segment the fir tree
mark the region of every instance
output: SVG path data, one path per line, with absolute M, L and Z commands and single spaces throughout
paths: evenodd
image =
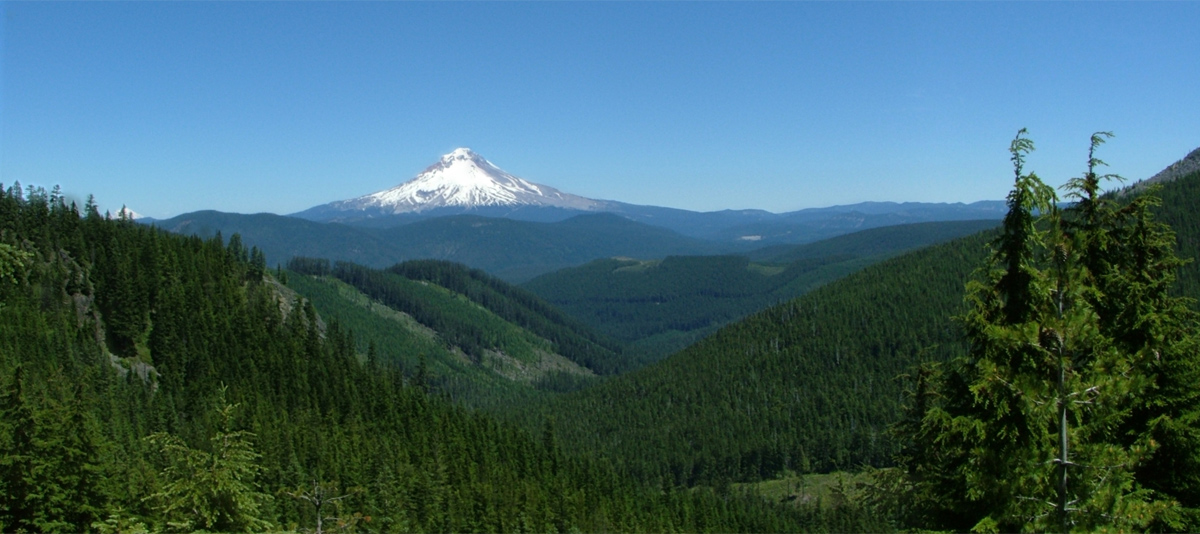
M 36 489 L 32 474 L 35 459 L 33 411 L 27 402 L 23 389 L 23 366 L 18 366 L 11 381 L 0 398 L 0 421 L 3 425 L 0 446 L 0 531 L 30 530 L 34 528 L 34 511 L 28 497 Z
M 23 366 L 18 366 L 11 383 L 0 397 L 0 419 L 6 427 L 0 437 L 3 441 L 0 445 L 0 531 L 31 530 L 46 532 L 72 532 L 84 530 L 99 517 L 104 501 L 97 488 L 99 471 L 96 447 L 86 415 L 77 390 L 74 397 L 65 401 L 47 400 L 48 408 L 38 409 L 25 392 Z
M 980 531 L 1142 529 L 1155 524 L 1179 528 L 1187 524 L 1175 511 L 1175 490 L 1146 475 L 1146 467 L 1162 461 L 1150 420 L 1175 422 L 1196 410 L 1196 395 L 1178 395 L 1170 416 L 1156 399 L 1164 381 L 1162 366 L 1181 365 L 1194 370 L 1196 321 L 1183 303 L 1166 294 L 1179 261 L 1174 255 L 1170 230 L 1149 220 L 1145 207 L 1155 202 L 1147 196 L 1122 207 L 1100 195 L 1095 150 L 1109 134 L 1093 135 L 1086 174 L 1067 183 L 1067 194 L 1078 201 L 1074 207 L 1060 211 L 1055 193 L 1033 173 L 1023 173 L 1024 158 L 1034 147 L 1021 131 L 1010 147 L 1017 180 L 1008 198 L 1009 211 L 989 263 L 967 287 L 968 312 L 961 319 L 970 347 L 968 356 L 953 362 L 943 374 L 929 367 L 919 375 L 910 418 L 895 429 L 905 448 L 899 459 L 915 498 L 908 511 L 926 526 Z
M 36 426 L 34 443 L 37 453 L 33 472 L 36 490 L 28 496 L 34 505 L 34 522 L 42 532 L 76 532 L 84 530 L 99 518 L 106 503 L 98 488 L 101 474 L 96 441 L 93 435 L 93 425 L 84 408 L 81 388 L 76 387 L 73 395 L 64 401 L 49 400 Z
M 251 442 L 254 436 L 250 432 L 233 430 L 233 413 L 237 406 L 225 403 L 225 388 L 221 388 L 218 400 L 220 428 L 211 439 L 211 451 L 191 449 L 178 436 L 162 433 L 157 433 L 147 437 L 148 441 L 159 449 L 167 463 L 162 472 L 165 483 L 160 491 L 148 498 L 159 504 L 162 515 L 168 518 L 168 526 L 174 530 L 257 531 L 269 529 L 272 525 L 259 516 L 270 497 L 256 489 L 255 478 L 263 470 L 257 462 L 261 455 L 255 451 Z

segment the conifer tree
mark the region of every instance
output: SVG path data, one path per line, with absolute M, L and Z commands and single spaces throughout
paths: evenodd
M 166 480 L 161 490 L 148 498 L 157 502 L 171 529 L 186 531 L 204 530 L 221 531 L 263 531 L 272 526 L 259 516 L 270 497 L 256 489 L 255 478 L 262 469 L 257 462 L 260 457 L 251 444 L 253 433 L 233 430 L 233 413 L 237 406 L 226 403 L 224 386 L 218 397 L 220 428 L 211 439 L 212 451 L 192 449 L 178 436 L 164 433 L 154 434 L 145 438 L 160 450 L 168 463 L 161 473 Z
M 25 391 L 23 366 L 18 366 L 11 383 L 0 397 L 0 421 L 5 427 L 0 437 L 0 532 L 31 530 L 46 532 L 73 532 L 85 529 L 98 518 L 104 500 L 97 489 L 98 467 L 96 447 L 77 390 L 74 398 L 63 402 L 48 400 L 49 407 L 38 410 Z
M 19 283 L 23 274 L 28 265 L 32 260 L 32 254 L 18 249 L 6 243 L 0 243 L 0 283 L 15 285 Z
M 0 422 L 4 426 L 0 430 L 0 461 L 0 531 L 34 529 L 32 504 L 27 499 L 36 486 L 32 477 L 33 464 L 36 458 L 33 441 L 34 422 L 32 409 L 27 403 L 23 389 L 24 375 L 23 366 L 17 366 L 11 382 L 0 396 Z
M 1024 158 L 1034 147 L 1022 129 L 1010 147 L 1016 177 L 1001 235 L 995 242 L 991 260 L 967 286 L 967 313 L 961 318 L 970 352 L 942 371 L 929 366 L 920 373 L 909 418 L 895 428 L 904 448 L 899 458 L 914 498 L 907 513 L 925 526 L 980 531 L 1088 531 L 1100 528 L 1143 529 L 1154 525 L 1183 528 L 1173 491 L 1143 474 L 1162 457 L 1155 454 L 1160 446 L 1146 420 L 1176 421 L 1196 412 L 1196 397 L 1183 395 L 1170 416 L 1154 398 L 1164 381 L 1162 366 L 1175 364 L 1194 369 L 1196 320 L 1183 303 L 1167 294 L 1178 260 L 1174 255 L 1170 230 L 1149 220 L 1149 197 L 1122 207 L 1100 194 L 1096 149 L 1110 134 L 1093 134 L 1086 174 L 1067 183 L 1067 195 L 1078 202 L 1070 209 L 1059 209 L 1056 193 L 1032 173 L 1024 173 Z
M 92 425 L 83 407 L 82 390 L 77 387 L 72 397 L 64 401 L 48 400 L 48 407 L 41 412 L 41 420 L 36 424 L 34 444 L 37 452 L 33 468 L 35 488 L 28 498 L 34 505 L 34 523 L 42 532 L 76 532 L 86 528 L 100 517 L 105 501 L 98 488 L 101 473 L 96 442 L 92 434 Z

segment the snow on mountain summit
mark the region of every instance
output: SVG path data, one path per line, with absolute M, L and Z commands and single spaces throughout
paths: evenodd
M 124 218 L 130 220 L 135 220 L 144 218 L 144 216 L 127 207 L 128 206 L 123 206 L 115 216 L 119 218 Z
M 556 189 L 528 181 L 508 173 L 468 148 L 459 148 L 442 156 L 439 160 L 412 179 L 393 188 L 333 204 L 339 210 L 379 210 L 392 213 L 420 212 L 431 209 L 450 207 L 472 208 L 488 206 L 542 206 L 581 210 L 596 210 L 599 203 L 589 199 L 561 192 Z

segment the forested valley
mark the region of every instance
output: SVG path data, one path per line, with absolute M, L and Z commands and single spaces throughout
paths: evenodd
M 93 205 L 69 206 L 58 193 L 12 186 L 0 194 L 0 411 L 0 531 L 80 532 L 317 530 L 376 531 L 774 531 L 871 529 L 859 515 L 840 510 L 786 508 L 748 495 L 644 483 L 603 459 L 565 451 L 552 423 L 533 433 L 453 403 L 393 367 L 357 350 L 355 334 L 279 285 L 257 250 L 248 250 L 236 239 L 182 237 L 98 214 Z
M 968 220 L 906 224 L 864 230 L 802 245 L 780 245 L 765 247 L 745 255 L 703 256 L 671 256 L 661 260 L 637 260 L 629 258 L 607 258 L 540 276 L 521 285 L 603 334 L 626 343 L 640 367 L 678 351 L 716 331 L 720 327 L 775 304 L 788 301 L 822 285 L 900 253 L 944 242 L 997 226 L 998 220 Z
M 771 257 L 672 258 L 655 264 L 619 259 L 596 262 L 578 271 L 667 270 L 714 275 L 690 285 L 641 277 L 644 287 L 595 284 L 613 299 L 696 290 L 712 303 L 729 272 L 765 288 L 726 312 L 736 317 L 770 303 L 763 268 L 818 273 L 823 265 L 852 265 L 801 296 L 762 309 L 655 363 L 619 335 L 638 325 L 649 332 L 671 317 L 638 317 L 607 331 L 550 305 L 530 291 L 454 263 L 421 260 L 379 269 L 309 257 L 273 267 L 237 236 L 184 237 L 97 214 L 93 204 L 71 206 L 55 191 L 0 187 L 0 530 L 7 531 L 520 531 L 774 532 L 1200 530 L 1200 267 L 1194 262 L 1200 242 L 1200 172 L 1161 185 L 1100 194 L 1099 133 L 1085 173 L 1057 192 L 1022 167 L 1033 142 L 1020 135 L 1013 141 L 1014 185 L 1003 226 L 886 259 L 875 253 L 852 259 L 836 248 L 763 252 Z M 767 499 L 743 488 L 784 475 L 859 471 L 857 492 L 827 500 Z

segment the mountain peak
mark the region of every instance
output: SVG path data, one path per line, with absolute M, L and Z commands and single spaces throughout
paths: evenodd
M 393 188 L 354 199 L 335 203 L 335 208 L 341 210 L 380 210 L 386 213 L 409 213 L 449 207 L 468 209 L 499 206 L 536 206 L 583 210 L 595 210 L 598 202 L 561 192 L 553 188 L 527 181 L 504 171 L 469 148 L 460 147 L 440 157 L 438 161 L 412 179 Z
M 434 174 L 439 170 L 443 171 L 454 168 L 459 167 L 455 172 L 451 172 L 455 178 L 477 181 L 481 177 L 489 177 L 493 179 L 497 176 L 507 174 L 477 153 L 466 147 L 460 147 L 442 156 L 438 161 L 424 170 L 417 178 Z
M 1182 159 L 1174 163 L 1144 182 L 1150 183 L 1169 182 L 1200 169 L 1200 148 L 1197 148 Z
M 116 216 L 120 218 L 131 220 L 135 220 L 144 218 L 144 216 L 127 207 L 128 206 L 123 206 L 118 212 Z
M 441 157 L 441 161 L 446 162 L 450 162 L 456 160 L 470 160 L 478 158 L 481 159 L 478 154 L 473 151 L 469 148 L 463 147 L 459 147 Z

